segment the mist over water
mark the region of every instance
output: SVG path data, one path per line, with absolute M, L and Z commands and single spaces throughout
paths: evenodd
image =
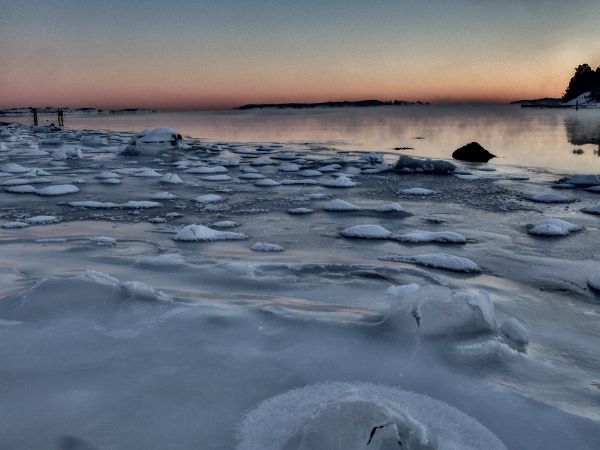
M 518 105 L 430 105 L 422 106 L 359 108 L 329 108 L 305 110 L 271 109 L 242 111 L 236 110 L 208 112 L 172 112 L 140 114 L 66 117 L 66 127 L 76 129 L 107 129 L 117 131 L 139 131 L 144 128 L 165 125 L 176 127 L 185 135 L 210 141 L 247 142 L 315 143 L 342 150 L 361 150 L 449 158 L 454 149 L 475 140 L 499 157 L 493 163 L 544 169 L 559 173 L 600 172 L 600 160 L 597 153 L 600 138 L 600 110 L 542 109 L 523 109 Z M 582 148 L 583 154 L 573 154 L 574 148 Z M 397 147 L 410 147 L 415 149 L 398 151 Z M 52 122 L 56 117 L 45 117 Z M 28 123 L 26 119 L 20 118 L 21 122 Z

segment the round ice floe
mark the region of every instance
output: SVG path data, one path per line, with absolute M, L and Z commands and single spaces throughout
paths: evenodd
M 166 266 L 172 266 L 185 264 L 185 259 L 181 255 L 177 254 L 163 254 L 148 259 L 144 261 L 144 263 L 153 266 L 161 267 Z
M 10 229 L 15 229 L 28 227 L 29 225 L 28 223 L 19 221 L 15 221 L 11 222 L 8 222 L 1 225 L 1 228 Z
M 406 211 L 400 204 L 391 202 L 393 203 L 386 203 L 373 208 L 373 211 L 383 213 L 405 213 Z
M 433 254 L 426 254 L 413 256 L 389 255 L 382 258 L 384 260 L 410 263 L 445 270 L 469 273 L 477 273 L 481 272 L 481 268 L 476 263 L 469 259 L 443 253 L 435 253 Z
M 334 180 L 330 180 L 324 181 L 321 184 L 326 187 L 339 188 L 348 188 L 356 186 L 357 184 L 348 177 L 343 175 L 338 177 Z
M 200 178 L 205 181 L 217 182 L 230 181 L 231 177 L 227 175 L 223 174 L 219 175 L 211 175 Z
M 177 198 L 177 196 L 166 191 L 162 192 L 160 192 L 156 193 L 151 196 L 151 199 L 156 200 L 169 200 Z
M 161 177 L 162 175 L 153 169 L 149 168 L 143 168 L 136 170 L 132 175 L 136 177 Z
M 22 194 L 37 193 L 37 188 L 28 184 L 24 185 L 22 185 L 12 186 L 5 189 L 6 192 L 13 193 Z
M 266 178 L 265 179 L 261 179 L 254 183 L 254 186 L 265 187 L 267 187 L 278 186 L 282 184 L 272 179 Z
M 300 176 L 307 177 L 313 177 L 320 176 L 323 174 L 320 171 L 311 169 L 306 169 L 308 170 L 302 170 L 298 172 L 299 177 Z
M 519 345 L 527 345 L 529 341 L 529 334 L 526 328 L 522 324 L 521 322 L 516 319 L 511 317 L 505 321 L 502 325 L 500 329 L 503 335 L 510 340 L 515 343 Z
M 120 176 L 118 173 L 110 171 L 105 171 L 96 175 L 95 178 L 100 179 L 104 179 L 119 178 Z
M 583 208 L 581 211 L 586 213 L 591 214 L 600 215 L 600 205 L 595 205 L 595 206 Z
M 565 236 L 573 232 L 582 230 L 582 227 L 560 219 L 550 218 L 540 220 L 532 224 L 527 225 L 528 234 L 544 236 Z
M 599 293 L 600 293 L 600 272 L 597 273 L 589 277 L 587 284 L 593 290 Z
M 145 209 L 163 207 L 162 203 L 151 201 L 129 201 L 127 202 L 120 205 L 120 206 L 127 209 Z
M 250 165 L 253 166 L 262 166 L 268 165 L 272 164 L 268 161 L 262 158 L 257 158 L 250 162 Z
M 387 239 L 394 234 L 380 225 L 358 225 L 343 230 L 339 233 L 343 236 L 347 238 L 379 239 Z
M 286 251 L 284 247 L 280 245 L 266 242 L 257 242 L 251 246 L 251 250 L 257 252 L 281 252 Z
M 191 168 L 185 171 L 185 173 L 194 174 L 219 174 L 226 173 L 228 172 L 227 168 L 226 168 L 222 166 L 215 166 L 211 167 L 205 166 L 201 166 L 197 167 Z
M 117 185 L 122 183 L 121 179 L 117 178 L 107 178 L 109 179 L 104 179 L 100 181 L 101 183 L 111 185 Z
M 553 189 L 575 189 L 576 187 L 575 185 L 567 183 L 556 183 L 549 186 Z
M 121 206 L 115 203 L 109 202 L 85 201 L 75 201 L 69 202 L 67 204 L 74 207 L 88 208 L 97 209 L 109 209 L 118 208 Z
M 202 195 L 195 198 L 194 199 L 195 202 L 202 203 L 211 203 L 220 202 L 224 200 L 225 199 L 221 196 L 214 194 L 205 194 L 207 195 Z
M 226 220 L 221 221 L 215 222 L 211 224 L 211 227 L 218 228 L 231 228 L 238 227 L 240 224 L 234 221 Z
M 31 225 L 51 224 L 58 223 L 59 219 L 55 216 L 51 215 L 42 215 L 38 216 L 34 216 L 26 219 L 24 220 Z
M 170 173 L 166 173 L 162 178 L 160 181 L 161 183 L 172 184 L 182 184 L 183 180 L 176 174 Z
M 415 188 L 410 188 L 401 190 L 400 192 L 404 194 L 413 195 L 431 195 L 435 193 L 435 191 L 429 189 L 418 187 L 413 187 Z
M 475 175 L 467 174 L 456 174 L 455 172 L 454 176 L 459 179 L 466 181 L 476 181 L 481 179 L 481 177 Z
M 48 186 L 37 190 L 36 193 L 37 195 L 46 196 L 57 196 L 75 193 L 79 192 L 79 188 L 77 186 L 70 184 L 66 184 L 64 185 L 60 185 Z
M 593 174 L 578 174 L 561 180 L 561 182 L 564 182 L 578 186 L 589 186 L 600 185 L 600 176 Z
M 266 177 L 264 175 L 257 173 L 250 172 L 246 173 L 243 173 L 238 176 L 238 178 L 246 180 L 258 180 L 263 179 Z
M 325 211 L 336 212 L 340 212 L 359 211 L 361 208 L 356 205 L 346 201 L 339 199 L 335 199 L 326 203 L 324 207 Z
M 244 173 L 259 173 L 259 172 L 256 168 L 252 167 L 243 167 L 242 169 L 241 167 L 241 172 Z
M 549 203 L 567 203 L 575 201 L 573 198 L 561 194 L 551 193 L 539 193 L 528 198 L 534 202 Z
M 207 241 L 230 240 L 243 240 L 249 237 L 242 233 L 227 232 L 215 230 L 202 225 L 188 225 L 179 231 L 172 239 L 176 241 Z
M 319 172 L 324 173 L 336 172 L 337 171 L 340 169 L 341 169 L 341 165 L 337 164 L 329 164 L 331 165 L 326 165 L 318 168 Z
M 440 243 L 453 243 L 462 244 L 466 243 L 466 237 L 456 232 L 448 231 L 435 232 L 420 230 L 412 230 L 408 232 L 395 237 L 399 241 L 415 243 L 437 242 Z
M 289 214 L 298 215 L 306 214 L 310 214 L 314 212 L 314 210 L 310 208 L 304 208 L 300 207 L 302 208 L 294 208 L 290 209 L 287 211 Z
M 121 283 L 121 288 L 131 297 L 147 300 L 172 301 L 172 298 L 168 295 L 160 291 L 153 288 L 145 283 L 137 281 L 128 281 Z
M 593 186 L 585 189 L 587 190 L 585 191 L 596 193 L 600 193 L 600 186 Z
M 0 171 L 5 172 L 16 174 L 17 173 L 25 173 L 30 171 L 30 168 L 27 168 L 15 163 L 5 163 L 0 166 Z
M 297 172 L 300 170 L 300 166 L 298 164 L 290 163 L 286 163 L 288 164 L 283 164 L 278 167 L 278 170 L 284 172 Z
M 390 449 L 452 450 L 505 450 L 503 443 L 487 429 L 473 418 L 447 404 L 422 395 L 393 388 L 364 383 L 324 383 L 293 390 L 264 401 L 244 418 L 238 430 L 239 441 L 238 450 L 308 450 L 325 449 L 329 450 Z

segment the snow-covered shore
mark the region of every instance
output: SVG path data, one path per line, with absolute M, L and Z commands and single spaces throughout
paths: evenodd
M 306 144 L 204 142 L 187 138 L 173 146 L 126 154 L 135 133 L 70 130 L 45 133 L 27 126 L 4 126 L 0 128 L 1 263 L 0 346 L 3 368 L 0 377 L 0 447 L 14 449 L 47 448 L 149 449 L 180 448 L 242 449 L 359 448 L 399 448 L 466 449 L 596 448 L 600 439 L 600 325 L 598 214 L 600 199 L 591 177 L 561 180 L 553 174 L 485 164 L 465 164 L 458 175 L 399 174 L 389 170 L 393 161 L 374 154 L 338 152 Z

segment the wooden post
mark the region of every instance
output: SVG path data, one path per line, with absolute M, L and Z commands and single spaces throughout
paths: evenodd
M 34 126 L 38 126 L 38 121 L 37 108 L 31 108 L 31 110 L 33 114 Z

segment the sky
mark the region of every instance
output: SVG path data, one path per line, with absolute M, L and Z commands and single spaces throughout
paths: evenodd
M 452 0 L 179 0 L 0 0 L 0 108 L 27 106 L 55 106 L 117 108 L 135 107 L 174 110 L 231 108 L 245 103 L 300 102 L 370 99 L 445 102 L 504 102 L 519 99 L 562 95 L 575 67 L 584 62 L 595 68 L 600 64 L 600 1 L 596 0 Z

